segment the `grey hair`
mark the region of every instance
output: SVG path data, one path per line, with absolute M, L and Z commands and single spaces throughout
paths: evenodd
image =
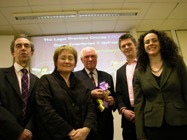
M 89 49 L 94 51 L 97 58 L 97 52 L 94 47 L 86 47 L 82 49 L 80 53 L 80 58 L 83 58 L 84 56 L 84 52 L 83 54 L 84 51 Z

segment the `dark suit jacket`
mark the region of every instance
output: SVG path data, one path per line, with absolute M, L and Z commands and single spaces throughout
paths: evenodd
M 115 107 L 109 108 L 111 109 L 105 109 L 102 113 L 98 108 L 98 103 L 95 102 L 95 104 L 97 115 L 98 131 L 98 136 L 97 140 L 113 140 L 114 127 L 113 124 L 113 117 L 112 110 L 116 111 L 115 110 Z M 103 71 L 101 71 L 97 70 L 98 74 L 98 83 L 100 83 L 104 81 L 108 83 L 110 87 L 109 89 L 111 93 L 110 96 L 113 96 L 115 99 L 115 94 L 114 89 L 113 80 L 111 75 Z M 84 68 L 83 70 L 82 70 L 75 72 L 74 72 L 77 77 L 81 78 L 88 87 L 91 90 L 95 89 L 95 85 L 92 82 L 89 76 L 86 72 Z
M 19 84 L 18 85 L 18 80 L 15 71 L 14 66 L 13 66 L 9 68 L 1 68 L 0 71 L 0 139 L 3 140 L 16 140 L 21 132 L 22 132 L 25 127 L 33 132 L 33 124 L 32 120 L 34 109 L 35 87 L 36 87 L 38 78 L 34 75 L 30 73 L 30 82 L 28 102 L 25 120 L 23 122 L 22 113 L 22 101 Z
M 134 77 L 134 83 L 135 103 L 135 117 L 136 123 L 135 121 L 137 132 L 137 138 L 145 138 L 144 126 L 149 127 L 160 127 L 162 124 L 164 118 L 168 124 L 172 126 L 176 126 L 187 125 L 187 69 L 184 62 L 181 58 L 177 63 L 177 66 L 174 68 L 169 67 L 165 62 L 163 66 L 163 70 L 160 81 L 160 85 L 159 87 L 148 65 L 145 72 L 136 69 Z
M 116 81 L 116 93 L 117 97 L 116 97 L 118 105 L 118 109 L 122 108 L 120 107 L 125 107 L 130 110 L 134 110 L 132 106 L 131 108 L 130 102 L 128 88 L 126 73 L 126 65 L 128 64 L 125 64 L 117 70 Z M 121 126 L 122 128 L 126 127 L 129 123 L 129 122 L 126 118 L 122 116 L 122 121 Z
M 96 118 L 95 107 L 91 98 L 90 91 L 83 83 L 80 79 L 76 78 L 72 72 L 70 79 L 70 86 L 69 88 L 64 80 L 57 71 L 56 71 L 51 74 L 42 76 L 38 85 L 36 94 L 38 123 L 38 130 L 39 140 L 71 140 L 67 136 L 71 130 L 86 127 L 90 128 L 91 130 L 86 140 L 95 140 L 93 136 L 96 129 Z

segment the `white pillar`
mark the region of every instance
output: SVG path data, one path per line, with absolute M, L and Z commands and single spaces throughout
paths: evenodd
M 135 29 L 131 29 L 130 32 L 130 33 L 137 41 L 138 38 L 137 33 Z

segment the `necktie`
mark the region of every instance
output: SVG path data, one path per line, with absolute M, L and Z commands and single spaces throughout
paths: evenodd
M 23 117 L 25 117 L 27 104 L 28 92 L 28 73 L 27 69 L 23 69 L 21 70 L 23 74 L 23 75 L 21 79 L 22 93 L 23 109 L 22 107 Z
M 93 84 L 95 85 L 95 81 L 93 75 L 94 73 L 92 71 L 88 74 L 90 74 L 90 78 L 91 78 Z

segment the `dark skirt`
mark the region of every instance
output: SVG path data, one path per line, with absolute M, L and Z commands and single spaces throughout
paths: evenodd
M 177 126 L 172 126 L 168 125 L 166 121 L 164 119 L 164 121 L 161 127 L 158 128 L 154 127 L 145 127 L 145 131 L 147 138 L 147 140 L 186 140 L 187 138 L 187 125 Z

